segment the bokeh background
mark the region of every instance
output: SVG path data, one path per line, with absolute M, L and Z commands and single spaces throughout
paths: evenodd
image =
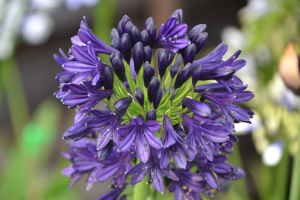
M 208 39 L 199 56 L 204 56 L 222 41 L 229 45 L 228 57 L 238 49 L 242 49 L 242 56 L 248 63 L 238 74 L 257 96 L 244 106 L 253 109 L 256 113 L 252 125 L 238 125 L 237 132 L 240 143 L 234 147 L 235 156 L 229 156 L 229 160 L 246 171 L 246 178 L 233 182 L 227 189 L 216 194 L 213 199 L 232 200 L 246 199 L 275 200 L 287 199 L 290 182 L 293 157 L 297 151 L 297 142 L 299 114 L 298 113 L 299 97 L 285 86 L 278 71 L 278 67 L 294 70 L 299 74 L 298 66 L 286 66 L 281 60 L 288 44 L 295 43 L 296 52 L 300 52 L 297 46 L 299 39 L 299 1 L 293 0 L 142 0 L 0 0 L 0 199 L 22 200 L 61 199 L 95 199 L 109 190 L 109 182 L 95 184 L 91 191 L 86 192 L 83 179 L 72 189 L 68 191 L 69 179 L 60 174 L 60 170 L 69 163 L 61 157 L 60 151 L 67 148 L 61 137 L 64 131 L 71 125 L 74 112 L 61 104 L 53 95 L 59 86 L 53 77 L 62 69 L 52 57 L 61 47 L 66 53 L 71 45 L 70 38 L 77 34 L 82 17 L 86 16 L 89 24 L 96 35 L 105 42 L 110 43 L 110 31 L 126 13 L 137 27 L 142 31 L 146 19 L 151 15 L 155 20 L 157 30 L 167 20 L 174 10 L 181 8 L 184 14 L 183 19 L 190 29 L 197 24 L 207 24 Z

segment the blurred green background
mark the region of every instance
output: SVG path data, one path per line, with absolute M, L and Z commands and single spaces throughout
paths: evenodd
M 243 49 L 241 57 L 247 61 L 247 66 L 237 74 L 257 96 L 244 106 L 252 109 L 257 113 L 251 126 L 238 125 L 237 132 L 240 142 L 234 146 L 235 155 L 229 156 L 229 161 L 246 171 L 246 178 L 233 182 L 226 191 L 221 191 L 212 199 L 233 200 L 270 200 L 279 200 L 288 199 L 291 177 L 293 158 L 297 151 L 297 142 L 300 98 L 285 86 L 278 71 L 278 67 L 286 47 L 291 41 L 295 42 L 296 52 L 300 53 L 299 38 L 299 16 L 300 6 L 298 0 L 229 0 L 225 1 L 213 0 L 190 1 L 176 0 L 95 0 L 93 5 L 81 4 L 71 0 L 0 0 L 0 199 L 25 200 L 95 199 L 109 190 L 109 182 L 95 184 L 91 191 L 84 191 L 84 180 L 80 181 L 73 189 L 67 190 L 70 180 L 60 174 L 60 170 L 69 163 L 61 157 L 60 151 L 67 148 L 61 137 L 64 131 L 71 125 L 74 112 L 61 104 L 53 95 L 59 85 L 53 79 L 60 68 L 51 55 L 58 53 L 58 47 L 67 52 L 71 45 L 70 38 L 77 34 L 82 17 L 87 16 L 88 21 L 94 32 L 104 42 L 110 43 L 110 31 L 126 13 L 141 31 L 148 16 L 154 17 L 157 29 L 163 24 L 173 11 L 179 8 L 183 8 L 184 20 L 190 29 L 197 24 L 206 24 L 209 38 L 199 56 L 205 55 L 223 40 L 229 45 L 228 56 L 239 49 Z M 109 62 L 108 57 L 102 57 L 104 61 Z M 163 196 L 165 200 L 169 197 Z

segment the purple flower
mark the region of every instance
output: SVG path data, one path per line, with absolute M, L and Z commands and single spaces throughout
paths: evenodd
M 184 37 L 187 31 L 187 25 L 183 23 L 178 23 L 177 25 L 177 19 L 176 17 L 172 17 L 164 24 L 162 24 L 157 37 L 153 46 L 155 49 L 160 48 L 165 48 L 175 53 L 180 49 L 182 49 L 186 47 L 190 42 L 190 40 Z
M 114 188 L 114 189 L 98 198 L 97 200 L 116 200 L 126 187 L 126 183 L 125 185 L 124 183 L 122 187 L 118 187 Z M 123 195 L 120 199 L 121 200 L 126 200 L 126 196 L 125 199 Z
M 130 162 L 132 158 L 130 152 L 123 152 L 119 153 L 114 150 L 112 152 L 106 159 L 100 161 L 97 156 L 96 143 L 91 140 L 84 139 L 78 142 L 67 142 L 70 152 L 62 152 L 63 156 L 67 159 L 73 163 L 62 170 L 63 175 L 71 177 L 76 182 L 83 174 L 87 173 L 89 174 L 88 178 L 86 182 L 86 190 L 90 190 L 95 181 L 101 182 L 106 180 L 112 177 L 112 184 L 120 187 L 124 184 L 125 176 L 125 172 L 132 168 Z M 74 182 L 70 185 L 73 186 Z
M 235 119 L 238 123 L 239 121 L 251 123 L 249 119 L 253 117 L 253 112 L 246 109 L 244 109 L 233 103 L 242 103 L 248 101 L 254 97 L 254 95 L 252 92 L 244 91 L 246 88 L 245 86 L 241 88 L 230 92 L 229 92 L 224 88 L 221 89 L 217 91 L 215 90 L 208 90 L 204 91 L 202 96 L 202 100 L 206 98 L 207 99 L 215 103 L 218 106 L 214 106 L 213 112 L 218 113 L 225 117 L 226 117 L 227 121 L 228 124 L 233 125 Z M 211 103 L 206 103 L 207 105 L 209 104 L 213 106 L 213 104 Z
M 150 179 L 152 182 L 154 186 L 157 191 L 163 194 L 164 192 L 164 187 L 163 178 L 162 176 L 164 175 L 169 178 L 175 181 L 178 181 L 179 179 L 173 171 L 167 168 L 161 168 L 159 164 L 159 162 L 155 154 L 154 149 L 152 149 L 151 156 L 146 163 L 141 162 L 132 168 L 127 172 L 126 173 L 127 175 L 134 174 L 132 177 L 130 185 L 132 186 L 143 180 L 147 173 L 150 177 Z
M 130 119 L 130 125 L 124 125 L 118 128 L 118 131 L 120 135 L 124 137 L 124 139 L 120 142 L 118 150 L 122 152 L 126 151 L 133 145 L 136 152 L 137 152 L 138 156 L 143 163 L 145 163 L 149 160 L 150 154 L 150 145 L 154 148 L 159 149 L 163 146 L 159 138 L 154 135 L 154 133 L 158 132 L 160 129 L 161 125 L 162 124 L 156 121 L 152 120 L 150 120 L 145 122 L 141 119 L 140 118 Z
M 160 159 L 160 167 L 162 168 L 166 168 L 171 160 L 171 155 L 178 166 L 179 167 L 184 169 L 186 167 L 187 163 L 186 154 L 190 155 L 191 156 L 195 156 L 196 152 L 185 143 L 184 139 L 183 139 L 178 135 L 174 129 L 168 116 L 164 115 L 163 123 L 164 127 L 163 150 L 161 148 L 158 152 L 158 156 Z
M 204 156 L 209 160 L 213 160 L 214 155 L 220 154 L 221 153 L 220 148 L 218 143 L 222 143 L 227 141 L 229 137 L 230 131 L 224 128 L 222 123 L 215 122 L 215 121 L 202 118 L 198 117 L 197 119 L 194 119 L 186 115 L 182 115 L 182 118 L 188 129 L 188 134 L 186 138 L 187 143 L 199 154 Z M 190 160 L 194 160 L 194 157 L 190 157 Z
M 110 156 L 106 159 L 100 162 L 103 164 L 102 169 L 95 175 L 95 179 L 99 182 L 105 181 L 111 177 L 113 177 L 112 180 L 112 184 L 116 186 L 116 187 L 120 187 L 124 184 L 125 178 L 125 172 L 131 169 L 132 167 L 131 163 L 130 162 L 132 158 L 130 152 L 118 152 L 114 150 L 113 150 Z
M 209 161 L 202 157 L 198 156 L 197 157 L 194 161 L 199 171 L 202 175 L 207 183 L 211 188 L 216 189 L 218 188 L 218 184 L 217 177 L 224 179 L 230 180 L 235 179 L 239 179 L 244 178 L 245 174 L 243 170 L 234 166 L 226 161 L 227 160 L 227 156 L 223 155 L 216 155 L 213 160 L 214 161 Z M 214 175 L 215 172 L 217 176 Z
M 171 168 L 178 177 L 179 179 L 178 181 L 174 181 L 168 189 L 169 192 L 175 192 L 174 200 L 186 200 L 184 199 L 193 200 L 200 200 L 202 199 L 199 195 L 198 193 L 207 190 L 204 179 L 201 175 L 189 172 L 191 165 L 189 164 L 186 169 L 176 169 L 174 165 L 170 164 Z
M 65 176 L 66 176 L 70 177 L 72 182 L 71 183 L 69 187 L 70 188 L 72 188 L 77 181 L 86 173 L 88 173 L 89 174 L 86 182 L 86 190 L 90 190 L 93 185 L 94 184 L 96 179 L 95 178 L 96 174 L 102 169 L 102 165 L 97 159 L 97 155 L 96 146 L 94 142 L 89 140 L 83 139 L 83 140 L 76 142 L 68 142 L 67 144 L 70 151 L 70 153 L 68 152 L 62 152 L 62 153 L 64 157 L 72 162 L 72 164 L 62 169 L 61 173 Z
M 116 53 L 119 52 L 119 51 L 112 47 L 106 44 L 102 41 L 96 37 L 89 27 L 87 23 L 86 17 L 83 17 L 84 21 L 81 21 L 80 28 L 78 34 L 78 36 L 74 36 L 72 39 L 72 43 L 75 45 L 83 46 L 83 47 L 87 45 L 87 44 L 89 41 L 94 48 L 97 53 L 102 53 L 109 54 L 109 55 L 114 52 Z

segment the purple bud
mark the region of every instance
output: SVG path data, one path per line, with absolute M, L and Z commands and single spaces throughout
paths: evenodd
M 155 26 L 155 22 L 153 18 L 151 17 L 149 17 L 145 22 L 145 29 L 147 29 L 148 25 L 152 24 L 153 25 Z
M 144 29 L 141 33 L 141 42 L 142 42 L 144 46 L 148 46 L 149 44 L 149 35 L 147 31 L 145 30 Z
M 125 68 L 123 63 L 122 60 L 117 57 L 115 57 L 112 61 L 112 63 L 111 63 L 116 75 L 117 75 L 121 82 L 125 82 Z
M 175 89 L 179 88 L 180 87 L 188 80 L 191 75 L 191 64 L 189 63 L 187 64 L 182 68 L 178 74 L 178 75 L 175 82 Z
M 131 30 L 131 35 L 133 42 L 133 44 L 135 44 L 140 41 L 141 41 L 141 35 L 137 27 L 135 25 Z
M 146 121 L 151 120 L 156 120 L 156 110 L 154 109 L 149 110 L 146 114 Z
M 192 63 L 194 60 L 196 54 L 197 48 L 195 44 L 189 44 L 185 50 L 184 57 L 184 64 L 186 65 L 188 63 Z
M 209 80 L 216 79 L 214 80 L 225 79 L 229 79 L 235 72 L 236 71 L 235 68 L 229 66 L 225 66 L 223 67 L 217 68 L 206 70 L 202 69 L 201 75 L 200 76 L 200 80 Z
M 104 70 L 103 77 L 103 84 L 105 89 L 113 89 L 113 71 L 111 67 L 106 66 Z
M 131 40 L 130 36 L 126 33 L 124 33 L 121 38 L 121 51 L 124 57 L 124 58 L 128 64 L 130 64 L 131 52 L 132 47 L 131 44 Z
M 111 43 L 111 47 L 112 47 L 118 50 L 119 51 L 121 51 L 121 48 L 120 39 L 113 38 L 115 39 L 112 39 Z
M 175 17 L 177 18 L 177 22 L 180 23 L 182 23 L 183 19 L 183 14 L 181 9 L 179 9 L 175 11 L 171 14 L 170 18 Z
M 144 47 L 144 62 L 148 62 L 151 63 L 152 57 L 152 50 L 149 46 L 145 46 L 147 47 Z
M 161 88 L 159 88 L 159 89 L 154 100 L 153 105 L 154 109 L 157 109 L 159 105 L 163 95 L 163 92 Z
M 211 116 L 211 109 L 205 104 L 201 102 L 199 102 L 189 98 L 183 98 L 182 102 L 182 106 L 183 105 L 187 106 L 190 110 L 200 117 L 202 117 L 207 118 Z
M 111 35 L 111 40 L 116 39 L 120 39 L 119 33 L 118 33 L 117 29 L 113 28 L 111 31 L 110 37 Z
M 127 97 L 125 98 L 124 98 L 117 100 L 114 104 L 115 109 L 119 111 L 123 111 L 125 112 L 126 110 L 130 105 L 132 101 L 132 98 L 131 97 Z
M 152 103 L 155 99 L 157 93 L 159 89 L 160 83 L 158 79 L 154 76 L 153 76 L 149 84 L 148 91 L 148 98 L 150 103 Z
M 120 20 L 117 27 L 119 35 L 120 38 L 123 34 L 122 25 L 122 20 Z
M 143 63 L 144 52 L 143 49 L 143 44 L 141 42 L 137 42 L 139 43 L 136 43 L 133 49 L 133 56 L 134 66 L 136 74 L 138 74 L 140 70 Z
M 130 35 L 131 35 L 131 31 L 134 26 L 130 20 L 129 23 L 128 21 L 125 27 L 125 33 L 129 34 Z
M 121 25 L 123 33 L 126 33 L 126 26 L 129 21 L 132 22 L 132 20 L 126 15 L 124 15 L 121 21 Z
M 118 58 L 121 60 L 122 60 L 122 55 L 119 53 L 117 53 L 113 52 L 110 57 L 110 61 L 112 64 L 112 60 L 117 57 Z
M 149 46 L 153 46 L 154 42 L 155 42 L 156 34 L 156 28 L 153 24 L 149 24 L 146 29 L 147 33 L 148 31 L 149 37 Z
M 136 99 L 141 106 L 143 107 L 144 105 L 144 94 L 142 89 L 138 87 L 136 87 L 135 90 L 134 94 L 136 98 Z
M 170 69 L 171 78 L 174 78 L 177 73 L 180 66 L 182 60 L 182 56 L 180 55 L 179 55 L 174 65 L 171 66 Z
M 192 66 L 192 82 L 194 86 L 195 86 L 197 82 L 200 78 L 202 66 L 200 64 L 196 64 Z
M 158 65 L 160 77 L 163 77 L 168 66 L 168 60 L 169 56 L 168 51 L 169 50 L 163 49 L 159 51 L 158 56 Z
M 107 145 L 103 148 L 101 150 L 97 151 L 97 156 L 99 161 L 105 160 L 105 159 L 109 157 L 112 151 L 114 145 L 113 140 L 110 140 Z
M 195 36 L 199 35 L 200 34 L 204 31 L 205 31 L 206 28 L 206 24 L 200 24 L 198 25 L 197 25 L 191 29 L 191 30 L 188 34 L 188 38 L 191 40 L 193 40 Z
M 144 67 L 144 71 L 143 75 L 144 83 L 145 87 L 148 88 L 150 82 L 155 73 L 155 71 L 153 67 L 147 62 L 146 62 Z
M 202 33 L 196 36 L 196 38 L 195 36 L 193 40 L 191 40 L 191 43 L 194 43 L 196 45 L 197 49 L 196 53 L 198 53 L 202 48 L 206 42 L 208 35 L 206 32 L 204 33 Z

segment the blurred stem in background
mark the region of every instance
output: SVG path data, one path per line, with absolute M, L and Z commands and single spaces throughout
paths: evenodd
M 3 91 L 6 95 L 7 100 L 9 108 L 12 125 L 15 136 L 16 141 L 20 144 L 20 135 L 23 127 L 28 121 L 29 117 L 29 113 L 26 100 L 24 91 L 22 85 L 21 78 L 16 61 L 13 55 L 11 57 L 1 62 L 0 66 L 1 74 L 1 83 Z
M 105 43 L 110 44 L 111 42 L 110 33 L 112 28 L 115 21 L 116 13 L 118 2 L 118 0 L 101 0 L 95 8 L 94 13 L 95 17 L 94 18 L 94 25 L 93 27 L 95 35 L 99 38 Z M 100 57 L 102 61 L 108 64 L 110 64 L 109 56 L 107 55 L 101 54 Z
M 28 170 L 27 162 L 24 155 L 22 150 L 22 146 L 21 133 L 23 128 L 28 121 L 29 117 L 29 113 L 25 96 L 22 85 L 21 78 L 18 68 L 17 63 L 13 55 L 8 58 L 0 62 L 1 78 L 1 84 L 5 95 L 7 99 L 13 131 L 14 136 L 18 150 L 18 152 L 21 158 L 21 163 L 24 170 L 22 170 L 26 175 Z M 27 199 L 32 199 L 30 193 L 30 187 L 31 186 L 27 185 L 26 193 Z M 25 178 L 30 178 L 29 176 Z
M 297 134 L 298 140 L 298 147 L 297 152 L 294 159 L 293 166 L 292 177 L 290 191 L 290 200 L 299 200 L 300 198 L 300 125 L 298 128 L 298 136 Z M 299 114 L 300 116 L 300 112 L 299 110 Z
M 228 199 L 232 199 L 230 200 L 237 199 L 249 200 L 249 193 L 247 189 L 248 187 L 247 188 L 246 178 L 235 181 L 235 182 L 231 184 L 235 187 L 233 188 L 231 188 L 229 192 L 226 196 L 230 198 L 226 198 Z M 234 165 L 236 166 L 244 169 L 241 157 L 240 148 L 238 143 L 233 143 L 233 147 L 235 155 L 231 156 L 230 154 L 228 157 L 228 161 Z

